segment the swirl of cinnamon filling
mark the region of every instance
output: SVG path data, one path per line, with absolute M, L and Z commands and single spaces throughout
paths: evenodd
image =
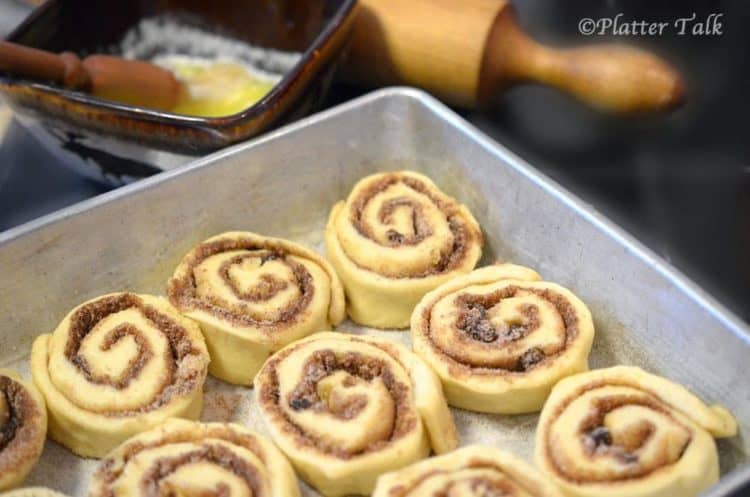
M 639 497 L 696 496 L 719 479 L 718 457 L 714 437 L 731 437 L 737 432 L 736 422 L 728 411 L 718 406 L 708 406 L 682 386 L 634 367 L 619 366 L 570 376 L 556 385 L 542 411 L 537 430 L 534 458 L 537 466 L 553 480 L 568 496 L 597 497 L 604 495 L 616 497 Z
M 384 474 L 378 480 L 372 497 L 561 497 L 562 493 L 535 469 L 523 460 L 511 454 L 495 448 L 476 445 L 472 445 L 435 457 L 418 462 L 399 470 Z
M 310 250 L 286 240 L 261 236 L 250 232 L 228 232 L 208 239 L 193 248 L 183 259 L 168 284 L 168 294 L 171 301 L 183 314 L 197 321 L 203 330 L 212 360 L 208 371 L 214 376 L 234 384 L 251 385 L 254 376 L 271 353 L 296 340 L 317 331 L 329 329 L 343 320 L 345 311 L 344 292 L 337 275 L 328 262 Z
M 328 257 L 342 279 L 347 294 L 349 315 L 356 323 L 381 328 L 406 328 L 415 305 L 425 293 L 454 277 L 472 270 L 481 256 L 483 238 L 478 224 L 468 209 L 440 191 L 430 179 L 417 173 L 404 171 L 371 175 L 361 180 L 355 186 L 346 201 L 337 203 L 332 209 L 326 229 L 326 244 Z
M 0 491 L 9 489 L 21 484 L 38 460 L 42 452 L 47 430 L 47 416 L 44 400 L 34 386 L 22 380 L 18 374 L 10 370 L 0 368 Z
M 181 315 L 164 298 L 128 293 L 116 293 L 95 298 L 78 306 L 67 315 L 53 333 L 39 336 L 33 344 L 31 358 L 32 375 L 46 401 L 49 415 L 49 433 L 51 437 L 77 454 L 88 457 L 101 457 L 128 437 L 157 425 L 167 418 L 176 416 L 194 419 L 201 415 L 203 387 L 209 360 L 204 340 L 197 325 Z
M 172 419 L 154 429 L 131 438 L 106 456 L 94 475 L 89 490 L 89 497 L 153 497 L 176 496 L 227 497 L 298 497 L 300 493 L 296 477 L 288 461 L 274 445 L 259 435 L 239 425 L 219 423 L 200 423 L 176 419 Z
M 450 405 L 474 411 L 511 414 L 539 411 L 553 385 L 562 378 L 588 369 L 588 356 L 593 342 L 594 328 L 590 313 L 584 304 L 568 290 L 556 284 L 540 281 L 540 276 L 531 269 L 510 264 L 499 264 L 479 269 L 449 282 L 427 294 L 419 304 L 412 315 L 412 335 L 414 351 L 434 369 L 442 381 Z
M 262 415 L 274 441 L 290 459 L 304 480 L 327 496 L 371 493 L 378 474 L 396 469 L 427 456 L 432 448 L 437 454 L 451 450 L 458 444 L 457 432 L 437 379 L 432 371 L 417 357 L 402 346 L 378 338 L 323 332 L 294 343 L 273 355 L 262 368 L 255 380 L 256 396 Z

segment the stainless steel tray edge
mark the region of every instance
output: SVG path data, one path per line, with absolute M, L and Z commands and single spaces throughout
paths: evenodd
M 550 178 L 539 171 L 505 147 L 476 128 L 428 93 L 409 87 L 388 87 L 365 95 L 282 127 L 255 139 L 235 145 L 203 157 L 175 170 L 164 172 L 58 210 L 0 233 L 0 247 L 13 240 L 45 226 L 90 210 L 117 199 L 126 197 L 135 192 L 154 188 L 176 177 L 183 176 L 225 157 L 234 155 L 241 151 L 272 140 L 296 130 L 304 128 L 373 101 L 394 96 L 406 97 L 418 101 L 445 120 L 461 130 L 529 179 L 568 205 L 580 215 L 624 245 L 629 247 L 636 256 L 656 269 L 699 304 L 750 344 L 750 326 L 710 295 L 704 291 L 688 277 L 626 231 L 598 212 L 592 205 L 585 202 Z
M 697 303 L 709 311 L 750 344 L 750 326 L 704 290 L 678 269 L 666 261 L 632 235 L 600 213 L 597 209 L 577 196 L 512 152 L 504 146 L 486 135 L 434 97 L 417 89 L 395 87 L 374 92 L 361 98 L 376 97 L 389 92 L 400 92 L 420 101 L 445 120 L 461 130 L 526 177 L 569 206 L 583 217 L 623 245 L 629 247 L 633 254 L 657 270 L 690 296 Z

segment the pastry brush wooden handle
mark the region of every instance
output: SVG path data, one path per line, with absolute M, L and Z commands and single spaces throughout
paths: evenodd
M 659 57 L 642 50 L 620 45 L 598 45 L 569 49 L 555 49 L 544 46 L 531 39 L 518 27 L 513 10 L 507 7 L 499 16 L 488 38 L 483 71 L 483 91 L 486 95 L 497 90 L 494 86 L 505 86 L 530 81 L 552 86 L 594 107 L 621 114 L 669 110 L 681 104 L 684 99 L 684 88 L 680 75 Z
M 53 81 L 73 89 L 87 89 L 90 84 L 90 80 L 87 73 L 84 69 L 80 59 L 74 53 L 66 52 L 56 54 L 0 40 L 0 71 L 6 72 L 16 75 L 20 75 L 42 80 Z
M 144 61 L 123 59 L 118 57 L 103 55 L 92 55 L 82 60 L 70 51 L 57 54 L 0 40 L 0 71 L 20 76 L 58 83 L 68 88 L 89 92 L 99 97 L 137 106 L 146 107 L 159 110 L 169 110 L 173 108 L 180 97 L 183 90 L 182 86 L 170 71 Z

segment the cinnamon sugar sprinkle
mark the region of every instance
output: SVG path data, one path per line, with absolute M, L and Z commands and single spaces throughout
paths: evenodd
M 105 375 L 97 375 L 93 374 L 86 358 L 78 353 L 83 340 L 101 320 L 110 315 L 129 309 L 137 309 L 166 336 L 169 348 L 162 360 L 168 369 L 161 381 L 160 389 L 151 403 L 138 409 L 114 412 L 108 411 L 101 413 L 113 416 L 134 415 L 153 410 L 165 405 L 174 397 L 185 395 L 199 387 L 205 375 L 205 370 L 194 366 L 198 364 L 204 364 L 204 361 L 191 361 L 191 357 L 201 356 L 202 352 L 194 346 L 185 329 L 179 324 L 153 307 L 146 304 L 135 294 L 124 293 L 98 299 L 79 307 L 72 317 L 64 352 L 66 357 L 83 375 L 89 382 L 99 385 L 108 385 L 120 390 L 127 388 L 138 376 L 145 365 L 154 358 L 154 353 L 141 330 L 131 324 L 122 324 L 109 331 L 101 347 L 107 350 L 124 337 L 129 336 L 135 340 L 138 352 L 130 361 L 123 375 L 115 381 Z
M 241 458 L 228 448 L 217 444 L 206 444 L 192 451 L 169 457 L 162 457 L 153 462 L 140 479 L 144 497 L 160 497 L 164 495 L 160 483 L 183 466 L 200 462 L 207 462 L 222 468 L 237 476 L 246 483 L 251 495 L 255 497 L 263 497 L 262 475 L 257 467 L 246 460 Z M 215 489 L 203 497 L 229 497 L 229 487 L 225 484 L 219 484 Z
M 433 190 L 421 181 L 395 173 L 391 173 L 367 186 L 352 203 L 349 215 L 350 222 L 363 237 L 374 240 L 374 235 L 362 219 L 364 208 L 375 195 L 398 183 L 402 183 L 415 191 L 428 197 L 443 214 L 453 236 L 452 246 L 442 253 L 438 262 L 432 267 L 420 273 L 395 273 L 386 275 L 395 278 L 421 278 L 454 270 L 465 261 L 469 248 L 474 244 L 483 245 L 483 238 L 481 232 L 471 227 L 461 214 L 458 204 L 453 199 Z M 405 235 L 394 230 L 388 231 L 388 242 L 386 246 L 393 248 L 416 245 L 434 233 L 424 217 L 422 206 L 416 201 L 403 196 L 388 200 L 382 207 L 378 214 L 380 223 L 388 223 L 396 207 L 407 206 L 412 210 L 413 233 Z
M 174 444 L 193 443 L 200 446 L 198 449 L 171 457 L 160 458 L 151 465 L 141 480 L 145 483 L 147 491 L 145 495 L 159 497 L 159 482 L 184 465 L 200 461 L 206 461 L 216 464 L 238 476 L 247 482 L 253 496 L 264 497 L 261 472 L 257 468 L 225 447 L 217 444 L 205 443 L 208 439 L 218 439 L 243 448 L 251 452 L 265 465 L 267 461 L 264 451 L 252 435 L 237 432 L 230 425 L 209 425 L 194 423 L 194 429 L 182 429 L 165 433 L 160 439 L 150 442 L 126 442 L 122 453 L 116 457 L 103 460 L 94 477 L 105 483 L 103 493 L 94 497 L 116 497 L 114 486 L 131 460 L 142 452 Z M 211 496 L 222 497 L 221 489 L 217 489 L 218 493 Z
M 239 237 L 222 239 L 200 244 L 186 258 L 187 270 L 185 276 L 172 278 L 168 284 L 167 295 L 174 306 L 183 311 L 190 310 L 200 310 L 224 320 L 236 326 L 249 326 L 262 328 L 269 333 L 285 328 L 302 316 L 312 300 L 315 292 L 315 287 L 312 276 L 303 265 L 291 259 L 287 251 L 282 245 L 271 240 L 266 240 L 260 243 L 248 238 Z M 206 259 L 217 254 L 235 250 L 245 250 L 249 252 L 226 261 L 220 268 L 219 275 L 238 299 L 254 302 L 259 302 L 269 299 L 292 283 L 298 286 L 300 297 L 294 300 L 282 309 L 275 320 L 259 320 L 250 315 L 223 307 L 217 303 L 197 296 L 194 269 Z M 270 276 L 265 277 L 261 286 L 246 293 L 240 292 L 232 283 L 228 274 L 230 267 L 249 258 L 261 258 L 261 265 L 270 260 L 281 261 L 290 268 L 294 276 L 294 282 L 285 282 Z
M 643 391 L 636 394 L 626 395 L 609 395 L 596 398 L 589 414 L 578 423 L 575 432 L 570 433 L 571 437 L 577 438 L 583 446 L 586 457 L 611 456 L 627 467 L 625 471 L 602 478 L 584 477 L 572 474 L 559 465 L 551 438 L 546 436 L 544 449 L 545 457 L 560 477 L 577 484 L 600 483 L 615 483 L 644 478 L 680 459 L 692 441 L 693 434 L 691 429 L 676 419 L 670 409 L 657 397 L 648 392 Z M 685 430 L 688 435 L 686 442 L 675 461 L 662 460 L 653 466 L 644 466 L 635 453 L 650 437 L 655 436 L 655 427 L 644 420 L 625 440 L 620 441 L 621 445 L 615 445 L 610 433 L 604 426 L 604 419 L 607 414 L 620 407 L 634 405 L 641 406 L 660 413 L 677 426 Z M 636 388 L 627 381 L 607 381 L 599 380 L 582 386 L 574 391 L 562 402 L 557 406 L 545 425 L 537 428 L 548 432 L 552 425 L 573 401 L 588 392 L 607 387 L 625 387 Z
M 264 367 L 260 374 L 266 381 L 260 381 L 258 397 L 262 407 L 271 418 L 270 422 L 276 424 L 294 439 L 297 445 L 310 447 L 341 459 L 347 459 L 382 449 L 401 438 L 414 429 L 418 419 L 413 404 L 410 388 L 396 379 L 390 364 L 378 359 L 366 356 L 356 352 L 348 352 L 339 356 L 330 349 L 314 350 L 301 369 L 301 379 L 287 400 L 280 398 L 277 366 L 298 347 L 293 347 L 276 354 Z M 304 410 L 308 409 L 318 412 L 329 412 L 317 393 L 318 382 L 336 371 L 345 371 L 351 375 L 369 382 L 379 376 L 392 396 L 396 408 L 395 419 L 391 433 L 385 439 L 376 441 L 361 451 L 351 452 L 316 439 L 290 419 L 281 406 L 281 402 L 289 402 L 289 406 L 294 410 Z M 342 419 L 347 419 L 356 424 L 356 416 L 366 404 L 355 398 L 352 404 L 338 413 L 330 413 Z M 308 344 L 300 344 L 302 348 Z
M 463 362 L 459 356 L 449 350 L 438 348 L 432 336 L 431 323 L 432 306 L 426 306 L 423 311 L 422 327 L 420 332 L 430 339 L 433 348 L 448 363 L 451 373 L 456 376 L 479 375 L 521 375 L 536 368 L 543 367 L 565 352 L 567 345 L 573 342 L 578 335 L 578 316 L 576 310 L 566 297 L 550 289 L 523 288 L 512 284 L 485 295 L 477 296 L 458 293 L 453 304 L 458 307 L 458 317 L 454 325 L 459 332 L 480 343 L 490 344 L 495 347 L 499 344 L 511 343 L 521 339 L 541 326 L 537 309 L 533 306 L 527 306 L 521 311 L 527 318 L 526 325 L 513 325 L 503 330 L 496 330 L 486 318 L 486 310 L 498 304 L 501 300 L 514 297 L 520 291 L 532 293 L 549 302 L 554 306 L 562 318 L 565 328 L 565 344 L 559 352 L 547 355 L 540 348 L 532 348 L 525 351 L 511 368 L 499 366 L 477 366 Z
M 471 495 L 486 497 L 508 497 L 516 495 L 516 489 L 521 488 L 533 495 L 535 488 L 529 488 L 528 482 L 516 480 L 499 465 L 487 459 L 472 459 L 465 464 L 449 469 L 436 469 L 426 472 L 413 480 L 407 485 L 401 484 L 391 487 L 389 497 L 406 497 L 415 489 L 431 478 L 442 476 L 451 476 L 444 486 L 436 491 L 435 497 L 446 497 L 451 495 L 451 488 L 460 483 L 469 483 L 471 490 Z M 464 478 L 459 472 L 468 469 L 479 469 L 492 470 L 493 474 L 488 476 Z
M 42 428 L 42 414 L 41 407 L 23 385 L 8 376 L 0 375 L 0 394 L 3 398 L 6 409 L 0 415 L 0 475 L 7 474 L 17 470 L 36 460 L 41 453 L 45 437 L 45 432 Z

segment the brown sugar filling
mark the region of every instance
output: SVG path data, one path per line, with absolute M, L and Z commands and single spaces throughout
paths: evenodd
M 227 238 L 201 244 L 193 250 L 186 261 L 187 267 L 186 276 L 170 279 L 167 292 L 171 303 L 181 310 L 200 310 L 224 320 L 236 326 L 261 327 L 270 332 L 287 327 L 298 318 L 309 305 L 314 295 L 315 289 L 312 276 L 303 265 L 291 259 L 283 246 L 270 240 L 259 243 L 247 238 Z M 281 309 L 276 320 L 259 320 L 250 315 L 225 308 L 218 302 L 200 298 L 196 294 L 196 284 L 193 270 L 206 259 L 217 254 L 235 250 L 248 250 L 248 254 L 243 254 L 224 262 L 219 270 L 221 277 L 237 298 L 252 302 L 259 302 L 269 299 L 290 284 L 298 285 L 300 297 Z M 236 289 L 230 280 L 229 273 L 231 266 L 249 258 L 261 257 L 261 265 L 270 260 L 278 260 L 289 266 L 294 276 L 294 283 L 284 282 L 269 276 L 264 278 L 261 286 L 245 293 Z
M 415 191 L 427 196 L 445 216 L 453 237 L 453 243 L 449 250 L 443 253 L 437 263 L 426 271 L 419 273 L 408 273 L 396 272 L 385 275 L 396 278 L 421 278 L 450 271 L 460 266 L 467 256 L 469 247 L 474 243 L 482 244 L 482 236 L 480 232 L 469 228 L 466 221 L 462 218 L 457 203 L 451 199 L 446 200 L 437 195 L 434 191 L 422 182 L 413 178 L 392 174 L 371 183 L 352 203 L 349 217 L 352 224 L 363 237 L 374 240 L 374 235 L 362 219 L 364 208 L 375 195 L 397 183 L 402 183 Z M 397 197 L 385 203 L 378 214 L 380 222 L 387 223 L 396 207 L 407 206 L 412 208 L 413 233 L 404 235 L 392 229 L 388 234 L 388 247 L 394 247 L 415 245 L 432 235 L 432 230 L 424 217 L 422 208 L 416 201 L 403 197 Z
M 81 307 L 71 317 L 68 337 L 64 352 L 67 359 L 79 369 L 88 382 L 100 385 L 108 385 L 121 390 L 126 388 L 136 379 L 143 368 L 154 356 L 154 352 L 140 330 L 132 324 L 122 324 L 109 331 L 102 344 L 102 350 L 108 350 L 122 339 L 128 336 L 132 337 L 136 344 L 138 353 L 130 361 L 123 375 L 115 381 L 106 376 L 93 374 L 86 358 L 78 353 L 83 340 L 101 320 L 112 314 L 129 309 L 136 309 L 158 329 L 164 334 L 169 345 L 168 351 L 163 358 L 167 368 L 159 392 L 151 403 L 134 411 L 104 412 L 109 415 L 132 415 L 153 410 L 167 403 L 175 396 L 182 396 L 194 390 L 203 376 L 201 371 L 188 365 L 190 356 L 198 356 L 202 354 L 193 344 L 184 328 L 167 316 L 145 303 L 136 295 L 127 293 L 100 298 Z
M 540 323 L 538 308 L 532 305 L 524 305 L 520 311 L 526 319 L 526 324 L 512 324 L 502 328 L 497 328 L 491 323 L 486 311 L 496 305 L 505 297 L 498 297 L 494 294 L 477 296 L 462 294 L 455 301 L 459 311 L 456 326 L 473 340 L 485 343 L 505 343 L 519 340 L 538 328 Z
M 621 463 L 629 466 L 627 472 L 620 477 L 600 478 L 583 478 L 568 473 L 558 463 L 552 441 L 549 436 L 545 437 L 545 457 L 551 464 L 556 473 L 566 480 L 579 484 L 610 482 L 623 482 L 646 477 L 665 466 L 674 463 L 680 459 L 692 440 L 692 431 L 674 417 L 670 409 L 666 407 L 658 397 L 647 394 L 648 398 L 642 395 L 611 395 L 596 399 L 592 410 L 589 415 L 581 420 L 575 434 L 583 445 L 586 457 L 613 456 Z M 632 405 L 642 406 L 660 413 L 690 434 L 675 461 L 661 461 L 653 466 L 643 466 L 635 452 L 655 434 L 655 427 L 647 422 L 640 423 L 628 438 L 620 445 L 614 444 L 611 433 L 603 424 L 606 415 L 617 408 Z M 575 399 L 588 392 L 605 387 L 618 386 L 635 388 L 626 381 L 618 382 L 597 381 L 582 387 L 571 393 L 566 400 L 557 407 L 546 425 L 538 428 L 549 432 L 550 426 Z
M 226 447 L 213 444 L 209 444 L 192 451 L 172 457 L 164 457 L 156 460 L 145 473 L 141 479 L 144 497 L 161 497 L 165 495 L 160 483 L 176 471 L 182 466 L 199 462 L 208 462 L 220 467 L 236 475 L 246 483 L 253 497 L 263 497 L 261 475 L 257 468 L 231 451 Z M 228 497 L 229 487 L 225 484 L 219 484 L 214 492 L 201 493 L 201 497 Z
M 487 469 L 496 471 L 497 475 L 493 478 L 489 479 L 477 477 L 469 478 L 458 478 L 454 481 L 448 483 L 446 487 L 439 490 L 434 497 L 447 497 L 451 495 L 452 487 L 460 483 L 468 481 L 471 485 L 472 495 L 484 497 L 506 497 L 514 495 L 517 487 L 530 490 L 525 482 L 516 481 L 499 466 L 488 460 L 473 459 L 464 466 L 459 466 L 449 470 L 432 470 L 421 475 L 406 485 L 397 485 L 390 489 L 389 497 L 406 497 L 427 480 L 437 476 L 450 475 L 466 469 Z
M 306 433 L 303 428 L 295 424 L 286 414 L 279 403 L 286 400 L 280 399 L 277 366 L 293 350 L 287 349 L 270 360 L 266 365 L 269 381 L 261 384 L 259 398 L 262 405 L 273 418 L 272 422 L 279 424 L 283 430 L 292 435 L 298 445 L 313 447 L 325 453 L 343 459 L 349 459 L 358 455 L 380 450 L 413 430 L 417 421 L 410 395 L 410 388 L 398 381 L 386 362 L 355 352 L 348 352 L 338 356 L 331 350 L 319 350 L 314 352 L 302 368 L 300 381 L 288 398 L 289 406 L 294 410 L 310 409 L 320 412 L 327 410 L 317 393 L 317 385 L 319 381 L 333 373 L 341 370 L 369 382 L 377 377 L 381 378 L 393 398 L 396 412 L 393 428 L 389 436 L 370 445 L 360 452 L 351 452 L 323 442 Z M 350 412 L 332 413 L 343 419 L 355 419 L 356 414 L 367 405 L 358 403 L 355 396 Z
M 301 380 L 290 395 L 289 404 L 292 409 L 297 411 L 311 409 L 317 412 L 329 412 L 338 418 L 350 420 L 358 415 L 366 406 L 366 397 L 360 396 L 352 396 L 348 402 L 336 411 L 331 411 L 327 404 L 318 395 L 317 385 L 320 381 L 338 370 L 346 371 L 351 375 L 369 381 L 380 376 L 390 391 L 395 382 L 391 372 L 387 369 L 382 361 L 370 360 L 358 353 L 345 353 L 342 360 L 338 360 L 335 354 L 331 351 L 318 351 L 305 363 Z
M 141 452 L 174 444 L 187 443 L 195 443 L 199 444 L 205 439 L 216 439 L 223 440 L 233 445 L 246 449 L 252 453 L 265 465 L 267 461 L 262 449 L 253 437 L 234 431 L 229 425 L 215 425 L 208 428 L 204 425 L 198 425 L 197 433 L 189 430 L 179 430 L 165 433 L 159 440 L 147 443 L 139 442 L 127 444 L 124 451 L 119 458 L 108 458 L 103 461 L 94 477 L 104 482 L 103 493 L 91 497 L 115 497 L 114 484 L 123 473 L 130 461 Z M 223 461 L 222 466 L 236 474 L 241 475 L 241 471 L 235 472 L 234 469 L 245 468 L 245 474 L 249 476 L 254 496 L 262 497 L 262 493 L 254 493 L 260 491 L 261 486 L 260 482 L 262 477 L 256 468 L 246 471 L 251 465 L 241 459 L 238 465 L 235 457 L 227 458 L 217 451 L 213 451 L 214 460 Z M 176 458 L 164 458 L 172 461 L 164 466 L 168 468 L 170 464 L 173 466 Z M 158 475 L 150 475 L 144 480 L 154 482 L 158 479 L 150 477 Z M 204 459 L 199 457 L 191 461 L 184 461 L 179 465 Z
M 405 245 L 415 245 L 432 235 L 432 231 L 424 215 L 422 206 L 413 200 L 406 197 L 397 197 L 386 201 L 379 212 L 379 221 L 384 224 L 388 224 L 392 221 L 393 212 L 400 207 L 408 207 L 411 211 L 411 215 L 412 233 L 405 235 L 397 231 L 392 229 L 388 231 L 389 246 L 394 247 Z
M 457 354 L 437 347 L 431 335 L 431 307 L 425 308 L 423 315 L 423 333 L 430 339 L 434 349 L 447 360 L 452 371 L 455 375 L 472 374 L 488 375 L 507 374 L 522 374 L 546 364 L 564 352 L 566 347 L 578 336 L 578 316 L 574 307 L 564 296 L 550 289 L 524 288 L 513 284 L 484 295 L 458 294 L 453 303 L 458 309 L 458 317 L 455 323 L 457 330 L 476 342 L 496 347 L 500 344 L 511 343 L 521 339 L 541 326 L 538 310 L 535 306 L 525 306 L 522 312 L 527 319 L 526 325 L 511 325 L 504 329 L 497 329 L 487 320 L 486 311 L 504 299 L 512 298 L 520 292 L 532 293 L 551 303 L 561 316 L 565 327 L 565 345 L 559 353 L 547 355 L 539 348 L 530 348 L 520 355 L 512 369 L 499 367 L 477 366 L 463 362 Z
M 249 253 L 236 256 L 222 263 L 219 269 L 220 276 L 227 286 L 239 299 L 252 302 L 261 302 L 270 299 L 288 287 L 289 283 L 266 273 L 260 277 L 261 284 L 253 288 L 246 292 L 240 292 L 234 285 L 229 274 L 230 269 L 235 265 L 240 264 L 246 260 L 256 258 L 256 254 Z M 284 259 L 278 254 L 271 253 L 261 256 L 261 266 L 271 260 Z M 299 269 L 294 266 L 302 266 L 291 261 L 294 269 Z
M 4 409 L 0 413 L 0 451 L 4 450 L 5 448 L 15 436 L 18 425 L 18 416 L 15 411 L 14 402 L 14 393 L 10 391 L 11 387 L 10 378 L 3 376 L 0 379 L 0 396 L 2 396 Z
M 36 460 L 41 453 L 45 436 L 42 425 L 42 413 L 39 405 L 23 385 L 6 376 L 0 376 L 0 394 L 4 400 L 5 409 L 0 419 L 0 475 L 14 471 Z

